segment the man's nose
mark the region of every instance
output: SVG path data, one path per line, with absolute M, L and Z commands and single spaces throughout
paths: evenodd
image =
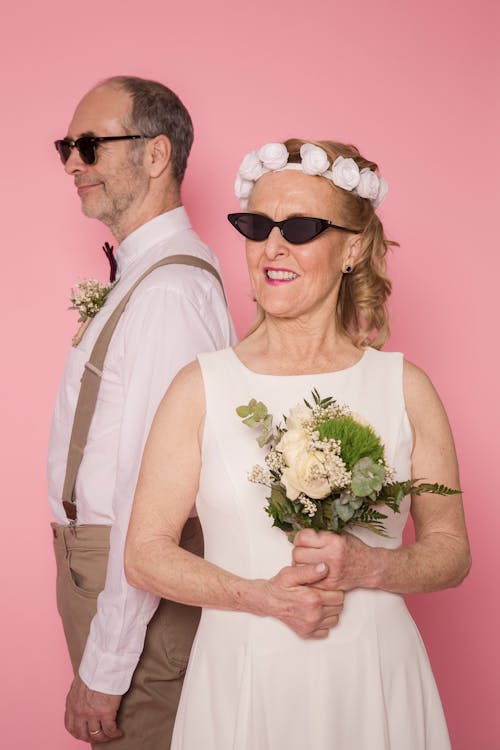
M 76 146 L 72 146 L 69 157 L 64 166 L 66 173 L 70 175 L 80 172 L 85 171 L 87 165 L 83 161 Z

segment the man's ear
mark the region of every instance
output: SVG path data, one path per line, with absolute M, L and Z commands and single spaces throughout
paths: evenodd
M 361 250 L 361 245 L 362 235 L 360 234 L 350 236 L 346 243 L 343 254 L 343 267 L 344 271 L 348 266 L 352 270 L 355 266 Z
M 161 134 L 150 140 L 147 145 L 146 154 L 145 165 L 149 172 L 150 176 L 154 178 L 158 177 L 168 168 L 171 163 L 172 155 L 172 148 L 170 140 L 167 136 Z

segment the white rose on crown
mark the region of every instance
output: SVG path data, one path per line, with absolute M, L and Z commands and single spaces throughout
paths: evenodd
M 252 191 L 254 185 L 254 181 L 247 180 L 242 178 L 238 172 L 237 176 L 236 176 L 234 188 L 235 194 L 240 200 L 247 199 Z
M 360 179 L 355 192 L 361 197 L 374 201 L 377 197 L 380 187 L 380 181 L 378 176 L 373 171 L 368 168 L 363 168 L 360 173 Z
M 320 175 L 326 171 L 330 165 L 326 152 L 321 148 L 310 143 L 306 143 L 301 146 L 300 151 L 302 162 L 302 170 L 309 175 Z
M 243 180 L 250 181 L 256 181 L 265 173 L 265 169 L 263 167 L 262 162 L 258 155 L 257 151 L 252 151 L 245 155 L 239 168 L 238 173 Z
M 358 186 L 360 179 L 360 173 L 359 168 L 355 161 L 351 158 L 346 158 L 339 156 L 335 161 L 332 167 L 333 178 L 334 184 L 346 190 L 351 191 Z
M 235 193 L 242 208 L 246 209 L 248 205 L 248 198 L 256 181 L 270 171 L 276 171 L 288 168 L 293 169 L 301 169 L 306 175 L 321 176 L 330 180 L 338 187 L 353 192 L 363 198 L 369 200 L 375 209 L 382 203 L 388 191 L 388 186 L 386 180 L 368 168 L 360 170 L 355 160 L 350 157 L 338 156 L 330 168 L 329 157 L 324 149 L 311 143 L 303 143 L 300 149 L 300 163 L 288 163 L 289 156 L 286 146 L 282 143 L 267 143 L 259 149 L 248 153 L 241 163 L 235 183 Z
M 260 148 L 257 153 L 264 167 L 269 170 L 278 170 L 282 168 L 287 164 L 289 155 L 285 145 L 282 143 L 268 143 Z
M 379 177 L 379 190 L 376 199 L 372 202 L 374 209 L 381 205 L 387 194 L 388 190 L 388 185 L 386 181 L 383 177 Z

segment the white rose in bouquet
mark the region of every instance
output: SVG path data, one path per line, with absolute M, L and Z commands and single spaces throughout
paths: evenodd
M 310 420 L 312 416 L 312 410 L 304 404 L 299 404 L 291 409 L 286 419 L 287 430 L 294 430 L 302 427 L 304 423 Z
M 300 425 L 292 429 L 288 429 L 282 436 L 275 448 L 278 452 L 282 453 L 285 463 L 289 466 L 295 462 L 297 456 L 303 453 L 307 453 L 309 449 L 310 437 L 306 431 Z
M 285 487 L 287 497 L 293 501 L 302 493 L 313 499 L 322 499 L 329 495 L 331 490 L 326 474 L 324 464 L 322 460 L 323 456 L 322 452 L 310 451 L 296 454 L 291 466 L 289 466 L 283 470 L 281 481 Z

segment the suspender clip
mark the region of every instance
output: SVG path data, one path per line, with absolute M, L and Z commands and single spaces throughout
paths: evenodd
M 95 366 L 89 361 L 88 360 L 85 364 L 85 368 L 100 378 L 102 377 L 103 372 Z

